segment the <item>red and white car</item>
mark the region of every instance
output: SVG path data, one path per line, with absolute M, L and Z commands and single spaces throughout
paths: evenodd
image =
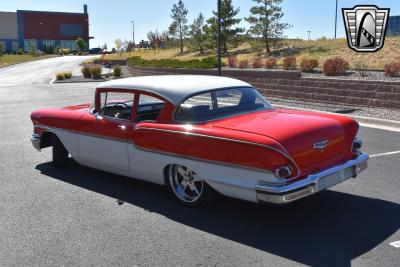
M 53 162 L 55 166 L 64 166 L 68 161 L 69 154 L 80 164 L 105 171 L 168 186 L 175 197 L 183 203 L 192 206 L 201 205 L 211 200 L 216 192 L 227 196 L 249 201 L 281 204 L 290 202 L 319 192 L 356 176 L 367 167 L 368 155 L 361 152 L 361 142 L 356 137 L 359 126 L 357 122 L 345 116 L 278 109 L 274 109 L 250 84 L 234 79 L 222 77 L 178 75 L 174 76 L 153 76 L 129 78 L 102 83 L 97 87 L 93 104 L 84 104 L 55 109 L 37 110 L 30 115 L 35 129 L 31 141 L 37 150 L 53 146 Z

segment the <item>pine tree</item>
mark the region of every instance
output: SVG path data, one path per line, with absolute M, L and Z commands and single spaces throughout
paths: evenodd
M 282 0 L 252 0 L 257 4 L 250 9 L 251 15 L 247 18 L 244 19 L 251 24 L 249 32 L 254 35 L 261 36 L 264 43 L 268 54 L 270 51 L 270 41 L 273 39 L 281 38 L 285 29 L 291 27 L 289 24 L 280 22 L 284 14 L 280 5 L 282 2 Z
M 238 34 L 245 31 L 241 28 L 235 26 L 240 23 L 241 19 L 239 18 L 235 18 L 239 12 L 240 8 L 235 9 L 232 4 L 232 0 L 222 0 L 221 7 L 221 41 L 223 52 L 226 53 L 228 52 L 228 46 L 237 46 L 239 41 Z M 218 13 L 215 11 L 213 11 L 214 16 L 207 21 L 208 25 L 204 28 L 207 34 L 209 39 L 214 43 L 217 37 L 217 31 Z
M 201 52 L 199 53 L 203 53 L 204 44 L 206 37 L 204 33 L 203 26 L 204 28 L 204 18 L 201 12 L 198 17 L 197 17 L 190 26 L 189 36 L 190 35 L 193 46 Z
M 182 0 L 178 0 L 180 1 L 176 4 L 173 4 L 173 8 L 171 10 L 171 17 L 173 21 L 169 28 L 169 31 L 171 35 L 176 36 L 180 39 L 180 43 L 181 53 L 183 52 L 183 39 L 186 37 L 188 29 L 187 22 L 187 18 L 188 10 L 186 9 Z

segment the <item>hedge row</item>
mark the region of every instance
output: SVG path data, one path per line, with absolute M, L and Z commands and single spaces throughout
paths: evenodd
M 210 57 L 199 60 L 197 59 L 183 61 L 176 59 L 172 59 L 146 60 L 136 56 L 128 59 L 127 64 L 131 66 L 144 67 L 155 67 L 178 68 L 187 68 L 208 69 L 212 69 L 217 67 L 217 61 L 214 57 Z

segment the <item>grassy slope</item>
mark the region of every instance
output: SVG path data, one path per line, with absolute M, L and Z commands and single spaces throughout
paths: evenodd
M 35 57 L 30 55 L 4 55 L 0 57 L 0 67 L 6 66 L 9 65 L 26 61 L 31 61 L 43 59 L 51 57 L 53 57 L 53 55 L 49 55 L 39 56 Z
M 292 55 L 297 57 L 298 61 L 304 57 L 311 57 L 317 59 L 321 66 L 328 57 L 339 56 L 349 61 L 353 69 L 358 62 L 364 64 L 366 68 L 376 70 L 382 70 L 385 64 L 395 61 L 400 62 L 400 37 L 387 37 L 384 48 L 377 52 L 373 53 L 359 53 L 355 52 L 348 47 L 346 39 L 328 40 L 305 41 L 301 40 L 288 40 L 283 42 L 281 47 L 273 50 L 272 55 L 278 58 L 280 63 L 283 56 Z M 178 49 L 167 49 L 155 52 L 148 50 L 144 50 L 131 52 L 131 56 L 139 56 L 146 59 L 176 58 L 182 60 L 186 60 L 196 58 L 201 58 L 212 55 L 211 51 L 201 56 L 199 53 L 187 51 L 181 54 Z M 237 55 L 239 60 L 246 59 L 251 61 L 255 58 L 267 58 L 265 51 L 253 52 L 249 44 L 244 44 L 239 47 L 230 51 L 231 54 Z M 128 53 L 123 53 L 121 56 L 117 55 L 107 55 L 106 59 L 123 59 L 128 57 Z

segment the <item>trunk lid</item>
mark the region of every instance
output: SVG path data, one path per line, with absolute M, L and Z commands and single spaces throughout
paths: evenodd
M 269 111 L 247 114 L 217 121 L 211 124 L 215 127 L 257 134 L 272 138 L 282 144 L 300 167 L 302 176 L 317 172 L 326 168 L 344 161 L 349 157 L 350 148 L 346 139 L 346 131 L 344 125 L 337 120 L 326 116 L 317 114 L 282 110 L 273 110 Z

